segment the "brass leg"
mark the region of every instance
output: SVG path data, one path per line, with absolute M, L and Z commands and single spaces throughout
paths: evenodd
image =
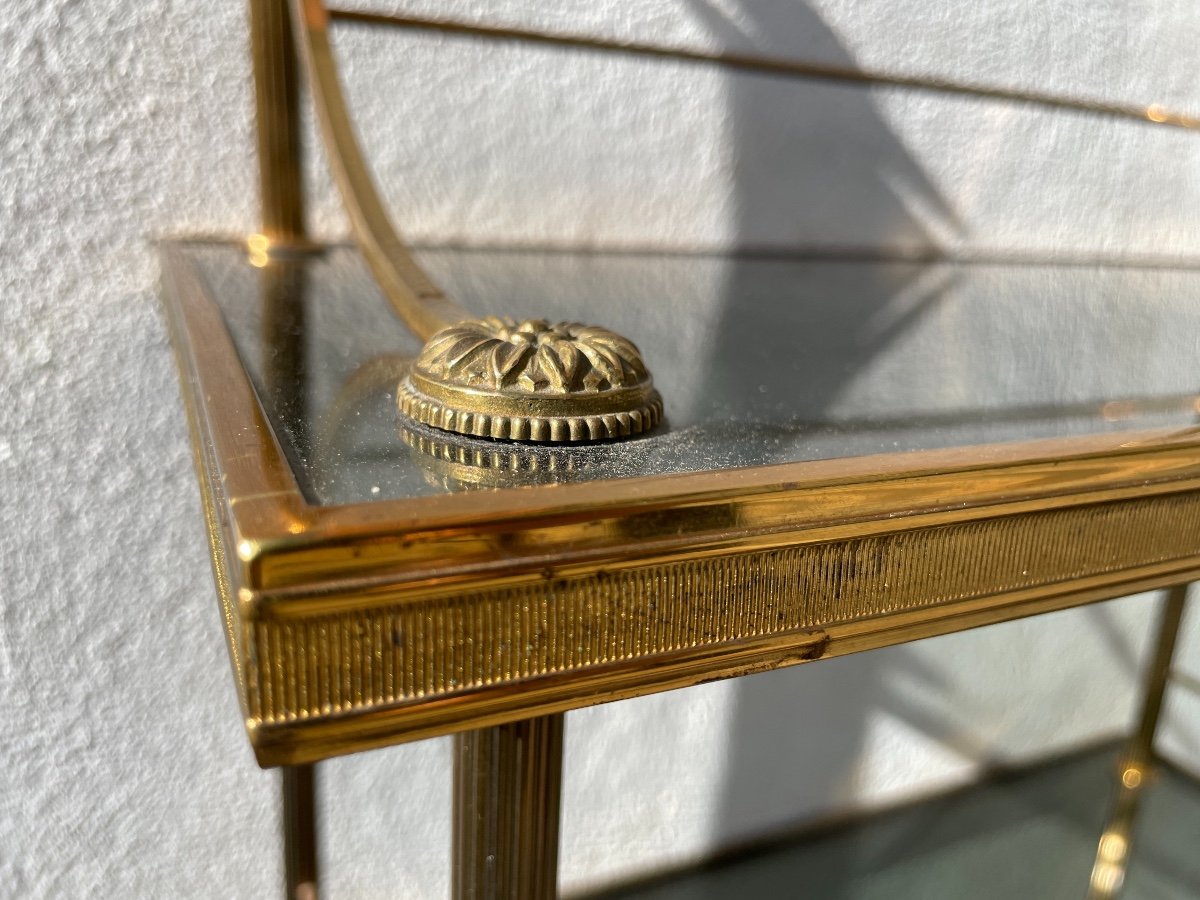
M 318 900 L 318 885 L 317 831 L 315 803 L 315 765 L 282 767 L 282 787 L 286 893 L 287 900 Z
M 1162 611 L 1153 657 L 1147 677 L 1140 721 L 1119 762 L 1116 795 L 1108 821 L 1099 842 L 1089 888 L 1089 900 L 1109 900 L 1118 896 L 1123 884 L 1132 846 L 1133 830 L 1142 792 L 1151 775 L 1155 759 L 1154 739 L 1170 674 L 1171 663 L 1182 619 L 1188 586 L 1180 585 L 1171 589 Z
M 564 721 L 563 713 L 457 735 L 455 741 L 453 872 L 453 896 L 459 900 L 552 900 L 556 895 L 559 817 Z

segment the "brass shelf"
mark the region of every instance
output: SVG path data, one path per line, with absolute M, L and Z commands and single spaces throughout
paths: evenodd
M 711 680 L 851 653 L 1192 580 L 1200 571 L 1200 440 L 1190 426 L 1065 438 L 498 490 L 435 494 L 329 506 L 306 499 L 211 294 L 184 246 L 164 250 L 169 313 L 194 435 L 230 645 L 248 732 L 262 765 L 297 764 L 403 741 L 504 723 Z

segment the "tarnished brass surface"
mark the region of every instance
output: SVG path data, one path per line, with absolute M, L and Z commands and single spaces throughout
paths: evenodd
M 287 897 L 314 900 L 319 887 L 313 760 L 456 730 L 454 892 L 457 897 L 554 897 L 564 709 L 980 625 L 1195 577 L 1200 566 L 1200 451 L 1191 434 L 1164 433 L 973 450 L 644 479 L 558 491 L 500 492 L 477 504 L 465 496 L 322 509 L 306 503 L 217 310 L 184 256 L 167 249 L 168 308 L 199 472 L 214 569 L 245 724 L 261 765 L 282 764 Z M 663 407 L 636 346 L 605 329 L 537 320 L 472 319 L 425 275 L 390 224 L 354 136 L 327 37 L 328 15 L 321 0 L 294 0 L 322 136 L 359 246 L 392 306 L 426 346 L 397 388 L 399 409 L 418 423 L 465 434 L 519 441 L 573 442 L 634 436 L 658 424 Z M 307 405 L 302 268 L 287 259 L 311 248 L 305 236 L 296 57 L 287 0 L 250 0 L 263 229 L 246 242 L 250 263 L 261 270 L 262 327 L 274 337 L 261 377 L 290 407 Z M 872 82 L 871 74 L 742 57 L 434 22 L 416 26 L 721 64 L 752 71 Z M 477 479 L 494 462 L 525 477 L 541 469 L 514 456 L 444 444 L 413 428 L 405 435 L 411 447 L 450 467 L 449 480 Z M 1125 802 L 1100 845 L 1093 882 L 1122 866 L 1149 740 L 1128 760 Z M 1144 109 L 1092 106 L 1091 110 L 1190 128 L 1196 122 L 1153 105 Z M 915 86 L 1069 107 L 1053 97 L 913 82 Z M 1169 648 L 1143 717 L 1142 735 L 1153 735 Z M 1163 633 L 1177 631 L 1183 594 L 1176 592 Z M 313 440 L 305 433 L 288 433 L 292 453 Z
M 185 253 L 166 248 L 167 305 L 196 445 L 217 574 L 248 732 L 263 765 L 292 764 L 400 741 L 492 725 L 688 684 L 877 647 L 1194 579 L 1200 574 L 1200 443 L 1194 430 L 1163 430 L 717 471 L 318 507 L 306 502 L 267 423 L 214 304 Z

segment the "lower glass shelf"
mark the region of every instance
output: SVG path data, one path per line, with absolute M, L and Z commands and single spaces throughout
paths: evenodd
M 807 831 L 748 847 L 697 868 L 677 872 L 589 896 L 589 900 L 741 900 L 756 898 L 815 897 L 840 900 L 1008 900 L 1012 898 L 1083 898 L 1086 894 L 1099 838 L 1104 830 L 1113 795 L 1117 746 L 1105 746 L 1035 767 L 1004 774 L 966 789 L 845 824 Z M 1200 783 L 1170 766 L 1160 765 L 1153 782 L 1145 789 L 1134 832 L 1133 851 L 1121 894 L 1122 900 L 1192 900 L 1200 895 L 1200 857 L 1196 852 L 1196 836 L 1200 834 Z

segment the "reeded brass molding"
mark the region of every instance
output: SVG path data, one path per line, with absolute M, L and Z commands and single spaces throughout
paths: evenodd
M 562 755 L 565 724 L 563 715 L 552 715 L 456 735 L 454 754 L 454 804 L 452 896 L 458 898 L 494 898 L 498 900 L 554 900 L 557 896 L 557 868 L 562 772 Z

